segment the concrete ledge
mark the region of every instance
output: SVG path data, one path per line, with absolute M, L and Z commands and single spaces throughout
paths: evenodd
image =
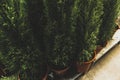
M 95 62 L 98 60 L 111 49 L 117 44 L 119 43 L 120 39 L 120 29 L 116 30 L 116 31 L 113 35 L 112 39 L 109 41 L 108 42 L 106 46 L 98 53 L 96 57 L 96 61 Z

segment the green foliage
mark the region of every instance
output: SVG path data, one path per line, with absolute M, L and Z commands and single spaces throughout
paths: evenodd
M 103 44 L 107 41 L 111 39 L 113 34 L 115 30 L 115 19 L 117 16 L 119 9 L 118 11 L 119 0 L 113 0 L 115 1 L 111 0 L 104 0 L 103 5 L 104 3 L 103 8 L 104 6 L 103 10 L 104 14 L 102 16 L 102 26 L 101 24 L 98 37 L 99 39 L 98 44 Z
M 102 4 L 102 0 L 99 0 L 99 1 L 98 0 L 87 0 L 87 1 L 84 1 L 84 0 L 79 0 L 80 1 L 76 0 L 78 2 L 77 7 L 79 8 L 77 9 L 79 14 L 77 19 L 77 23 L 76 23 L 76 31 L 75 32 L 76 32 L 76 45 L 78 50 L 76 50 L 78 54 L 78 55 L 81 55 L 81 57 L 79 56 L 80 59 L 82 58 L 82 59 L 85 59 L 86 62 L 86 59 L 84 58 L 84 55 L 86 55 L 87 56 L 88 55 L 88 57 L 85 58 L 90 59 L 91 58 L 91 56 L 93 56 L 93 52 L 96 49 L 96 43 L 98 39 L 97 39 L 97 36 L 99 32 L 99 28 L 101 24 L 101 17 L 103 13 L 103 4 Z M 82 51 L 84 51 L 85 49 L 86 53 L 85 52 L 83 56 L 81 54 L 82 54 Z M 90 57 L 90 58 L 87 58 Z M 95 5 L 95 4 L 97 4 Z M 88 53 L 90 53 L 88 54 Z M 90 56 L 90 55 L 92 55 Z M 84 61 L 84 60 L 83 61 Z
M 7 77 L 3 77 L 3 75 L 0 79 L 1 80 L 18 80 L 18 75 L 17 74 Z
M 22 52 L 17 48 L 19 48 L 22 46 L 22 42 L 23 43 L 21 38 L 23 37 L 22 35 L 27 32 L 22 30 L 18 30 L 19 28 L 21 29 L 23 28 L 24 30 L 24 26 L 26 26 L 25 22 L 24 21 L 25 16 L 22 15 L 25 14 L 21 12 L 23 11 L 24 13 L 23 9 L 19 8 L 24 6 L 25 5 L 20 5 L 20 2 L 18 1 L 9 0 L 9 3 L 8 0 L 5 0 L 1 2 L 0 9 L 1 23 L 0 21 L 2 34 L 0 35 L 1 37 L 1 43 L 0 43 L 2 46 L 1 50 L 2 56 L 1 58 L 4 58 L 1 60 L 4 60 L 4 64 L 5 64 L 7 69 L 12 71 L 15 72 L 16 72 L 17 68 L 19 71 L 20 64 L 18 63 L 20 59 L 20 56 L 17 56 Z
M 96 47 L 96 43 L 99 41 L 103 41 L 108 40 L 109 36 L 107 35 L 110 34 L 111 35 L 114 28 L 114 21 L 118 8 L 118 0 L 112 1 L 114 0 L 1 0 L 0 3 L 0 62 L 2 62 L 5 66 L 7 71 L 8 69 L 10 73 L 11 74 L 16 73 L 20 73 L 21 80 L 41 80 L 42 73 L 44 72 L 46 64 L 50 64 L 57 65 L 63 67 L 68 66 L 73 60 L 77 58 L 80 62 L 88 61 L 92 58 L 94 54 L 93 53 Z
M 54 0 L 50 1 L 49 0 L 45 0 L 44 4 L 45 4 L 46 11 L 45 14 L 46 12 L 47 21 L 47 25 L 45 29 L 46 34 L 45 32 L 46 37 L 45 35 L 46 50 L 48 61 L 51 64 L 63 66 L 67 66 L 70 61 L 72 57 L 73 53 L 72 49 L 73 49 L 72 33 L 71 18 L 71 12 L 72 14 L 71 10 L 74 2 L 74 0 L 62 0 L 64 1 L 60 0 L 58 1 Z
M 0 78 L 0 80 L 17 80 L 17 75 L 15 75 L 8 77 L 4 77 Z
M 93 51 L 89 52 L 91 51 L 83 50 L 79 56 L 80 65 L 82 62 L 86 62 L 92 59 L 93 57 L 93 55 L 90 55 L 94 53 Z
M 9 73 L 10 74 L 11 74 L 15 73 L 19 71 L 20 73 L 22 70 L 23 74 L 28 69 L 30 74 L 27 73 L 27 79 L 25 80 L 35 80 L 36 77 L 39 78 L 42 76 L 38 76 L 43 67 L 39 67 L 44 63 L 43 51 L 42 53 L 41 48 L 39 48 L 36 41 L 36 37 L 34 37 L 33 32 L 34 34 L 33 29 L 34 25 L 30 25 L 33 23 L 29 21 L 28 8 L 29 10 L 28 3 L 24 0 L 5 0 L 0 3 L 0 17 L 1 23 L 0 21 L 1 28 L 0 26 L 1 31 L 0 36 L 0 46 L 1 44 L 0 50 L 1 54 L 0 58 L 3 64 L 5 65 L 7 71 L 8 69 Z M 39 69 L 40 71 L 38 71 Z
M 45 11 L 44 5 L 43 2 L 45 0 L 34 0 L 36 1 L 32 0 L 27 0 L 27 4 L 28 10 L 27 9 L 28 13 L 28 18 L 30 25 L 31 28 L 33 33 L 33 36 L 35 40 L 36 44 L 43 53 L 45 50 L 45 46 L 44 43 L 45 45 L 44 38 L 44 34 L 46 33 L 45 30 L 44 30 L 47 24 L 46 25 Z

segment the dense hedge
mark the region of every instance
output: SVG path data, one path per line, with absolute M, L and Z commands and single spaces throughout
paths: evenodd
M 16 73 L 20 74 L 21 80 L 41 80 L 43 75 L 44 71 L 47 70 L 46 65 L 58 65 L 62 67 L 63 67 L 67 66 L 71 64 L 73 60 L 75 60 L 82 51 L 85 50 L 91 55 L 93 54 L 92 51 L 96 48 L 97 42 L 102 43 L 110 38 L 114 30 L 115 26 L 114 21 L 117 15 L 119 9 L 118 8 L 119 0 L 65 0 L 1 0 L 0 3 L 0 62 L 5 65 L 5 69 L 7 72 L 7 74 L 12 74 Z

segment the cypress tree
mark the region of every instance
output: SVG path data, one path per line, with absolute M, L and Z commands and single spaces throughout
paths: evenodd
M 82 58 L 83 61 L 87 59 L 88 61 L 92 56 L 93 58 L 93 53 L 96 47 L 97 37 L 97 36 L 99 32 L 99 28 L 101 24 L 101 17 L 103 13 L 103 7 L 102 0 L 85 0 L 87 1 L 81 0 L 75 0 L 78 1 L 78 12 L 79 14 L 77 19 L 76 28 L 76 42 L 77 50 L 76 50 L 78 54 L 79 55 L 81 55 L 82 56 L 79 56 L 79 58 L 80 59 Z M 83 51 L 87 52 L 86 53 L 82 52 L 84 53 L 81 52 Z M 81 54 L 83 54 L 86 56 L 83 56 Z
M 1 51 L 3 52 L 1 52 L 3 56 L 0 58 L 4 58 L 3 62 L 6 67 L 10 72 L 11 73 L 17 72 L 18 71 L 20 67 L 20 63 L 19 63 L 21 59 L 19 58 L 22 56 L 19 56 L 21 51 L 19 49 L 24 46 L 23 45 L 25 42 L 22 41 L 21 38 L 23 33 L 22 32 L 22 30 L 19 30 L 17 29 L 21 27 L 24 29 L 23 25 L 24 27 L 26 24 L 24 23 L 25 19 L 24 21 L 25 15 L 24 17 L 22 12 L 24 12 L 24 10 L 22 10 L 23 8 L 22 9 L 20 8 L 24 6 L 24 4 L 21 4 L 20 6 L 20 1 L 11 0 L 7 1 L 9 0 L 5 0 L 1 2 L 0 11 L 1 20 L 2 20 L 0 24 L 1 24 L 1 29 L 2 33 L 1 38 L 2 39 L 4 40 L 1 40 L 1 45 L 4 46 L 0 49 L 2 49 Z M 21 31 L 22 34 L 20 34 L 20 31 Z
M 112 38 L 112 36 L 115 30 L 115 20 L 117 16 L 118 12 L 118 8 L 119 0 L 113 0 L 115 1 L 111 0 L 104 0 L 103 5 L 104 8 L 103 9 L 104 14 L 102 16 L 102 25 L 100 27 L 98 38 L 99 39 L 98 44 L 103 45 L 105 44 L 103 43 L 105 43 Z
M 50 64 L 54 65 L 58 66 L 58 65 L 62 67 L 67 65 L 70 64 L 73 53 L 72 49 L 73 43 L 71 35 L 72 35 L 71 19 L 71 15 L 72 11 L 71 10 L 74 3 L 74 0 L 57 0 L 59 1 L 55 0 L 49 1 L 50 0 L 45 0 L 46 12 L 47 21 L 47 25 L 45 30 L 46 34 L 45 33 L 46 37 L 46 40 L 45 38 L 46 42 L 45 41 L 46 45 L 46 50 L 48 61 L 49 64 L 52 65 Z
M 43 53 L 43 48 L 41 48 L 42 38 L 42 32 L 40 35 L 39 32 L 41 30 L 37 30 L 38 26 L 39 27 L 38 24 L 41 25 L 42 23 L 39 24 L 41 17 L 43 15 L 37 15 L 35 14 L 39 14 L 35 12 L 35 13 L 30 12 L 30 11 L 32 8 L 36 10 L 36 8 L 35 6 L 31 8 L 29 5 L 35 5 L 37 2 L 34 1 L 30 3 L 28 1 L 22 0 L 3 0 L 5 1 L 1 1 L 0 6 L 0 20 L 1 20 L 0 24 L 1 26 L 0 45 L 2 45 L 2 47 L 0 47 L 0 57 L 2 61 L 5 66 L 8 73 L 6 74 L 12 74 L 17 73 L 19 72 L 21 79 L 22 80 L 37 80 L 42 78 L 45 66 L 42 64 L 44 64 Z M 37 19 L 38 20 L 39 20 L 38 22 L 32 22 Z M 37 38 L 36 35 L 39 36 L 39 34 L 41 38 Z M 38 44 L 38 40 L 40 40 L 40 45 Z M 33 14 L 37 16 L 35 16 L 32 17 L 32 13 Z M 42 2 L 38 2 L 41 4 L 42 4 Z M 32 21 L 31 17 L 32 18 L 34 19 Z M 43 29 L 42 28 L 38 28 L 41 29 Z M 38 18 L 36 17 L 38 16 Z M 36 18 L 33 18 L 34 17 Z M 35 33 L 36 32 L 38 33 Z

